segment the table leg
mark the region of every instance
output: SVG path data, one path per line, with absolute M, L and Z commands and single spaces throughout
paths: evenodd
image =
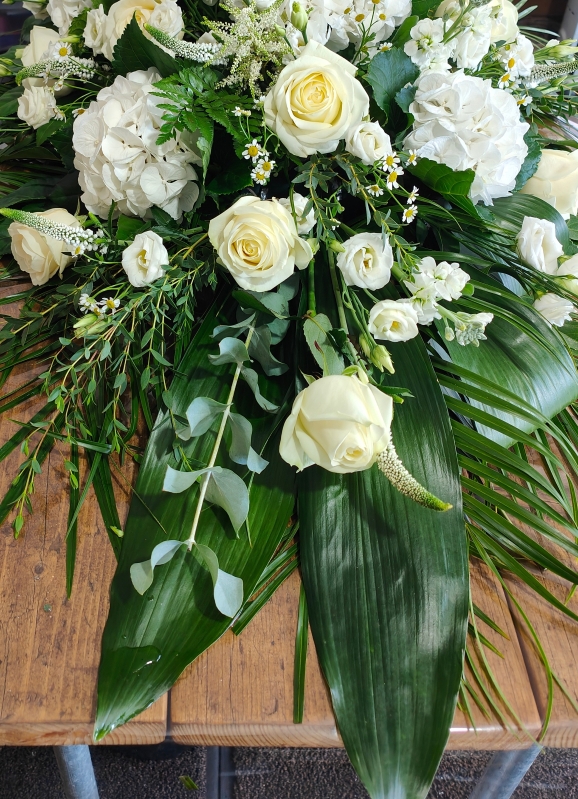
M 68 746 L 54 746 L 53 748 L 60 773 L 64 792 L 66 799 L 99 799 L 98 790 L 88 745 L 70 745 Z
M 207 799 L 233 799 L 233 792 L 235 776 L 232 757 L 232 747 L 207 747 L 206 764 L 206 795 Z
M 534 744 L 530 748 L 522 750 L 502 751 L 495 753 L 472 793 L 469 799 L 509 799 L 516 789 L 540 752 L 543 747 Z

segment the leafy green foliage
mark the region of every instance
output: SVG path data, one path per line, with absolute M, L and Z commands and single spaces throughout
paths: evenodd
M 537 127 L 534 123 L 523 137 L 528 147 L 528 153 L 516 178 L 515 191 L 519 191 L 536 172 L 541 158 L 543 140 L 538 131 Z
M 473 170 L 457 171 L 451 169 L 443 164 L 439 164 L 424 158 L 414 166 L 408 168 L 410 172 L 433 190 L 473 215 L 477 215 L 476 210 L 468 196 L 475 174 Z
M 114 47 L 112 66 L 117 75 L 124 75 L 135 70 L 147 70 L 151 67 L 155 67 L 163 78 L 178 72 L 180 67 L 175 59 L 143 34 L 134 16 Z
M 378 53 L 371 61 L 366 78 L 373 90 L 373 96 L 377 104 L 385 113 L 389 115 L 392 102 L 397 94 L 407 83 L 412 83 L 417 77 L 420 72 L 403 50 L 393 46 L 390 50 Z

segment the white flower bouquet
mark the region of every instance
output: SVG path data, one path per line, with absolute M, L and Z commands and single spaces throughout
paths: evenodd
M 425 797 L 444 749 L 456 702 L 468 716 L 471 702 L 499 706 L 476 675 L 463 677 L 464 652 L 487 647 L 482 625 L 493 624 L 469 599 L 468 557 L 480 559 L 497 578 L 511 571 L 569 617 L 578 618 L 534 578 L 535 569 L 548 569 L 572 588 L 578 581 L 565 555 L 578 555 L 578 516 L 573 480 L 578 479 L 578 315 L 578 147 L 571 118 L 578 106 L 576 47 L 523 27 L 523 8 L 505 0 L 234 0 L 213 4 L 184 0 L 120 0 L 99 4 L 84 0 L 27 0 L 33 15 L 18 46 L 0 58 L 2 303 L 18 303 L 18 313 L 4 315 L 0 346 L 1 383 L 19 364 L 33 367 L 18 387 L 0 398 L 2 412 L 37 397 L 37 411 L 0 450 L 2 459 L 20 446 L 23 462 L 0 508 L 20 536 L 43 463 L 57 441 L 70 481 L 66 591 L 72 591 L 79 510 L 90 486 L 94 488 L 118 563 L 103 640 L 95 734 L 97 740 L 144 709 L 172 685 L 186 666 L 227 630 L 241 631 L 299 562 L 317 651 L 345 746 L 371 797 Z M 115 507 L 111 474 L 127 456 L 141 464 L 129 514 L 123 525 Z M 301 721 L 303 681 L 296 679 L 296 722 Z

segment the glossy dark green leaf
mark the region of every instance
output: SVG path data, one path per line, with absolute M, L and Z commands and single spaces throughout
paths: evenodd
M 477 215 L 475 207 L 468 196 L 475 174 L 473 170 L 457 171 L 451 169 L 443 164 L 439 164 L 426 158 L 421 158 L 415 166 L 408 168 L 412 175 L 421 180 L 433 190 L 452 202 L 467 210 L 473 215 Z
M 299 500 L 301 563 L 316 650 L 330 690 L 339 729 L 351 761 L 373 799 L 425 798 L 446 744 L 460 684 L 467 625 L 469 589 L 466 538 L 462 514 L 458 464 L 447 410 L 422 342 L 416 339 L 400 345 L 390 345 L 397 372 L 392 379 L 408 388 L 414 396 L 397 409 L 392 429 L 396 448 L 405 465 L 424 486 L 455 506 L 446 513 L 436 513 L 415 504 L 394 490 L 377 468 L 350 475 L 335 475 L 315 467 L 305 469 L 299 479 Z
M 147 70 L 152 67 L 156 68 L 162 77 L 167 77 L 178 72 L 180 68 L 178 63 L 169 53 L 162 49 L 154 42 L 145 37 L 135 17 L 133 17 L 114 47 L 112 66 L 115 72 L 120 75 L 125 75 L 130 72 L 138 70 Z
M 198 494 L 198 485 L 178 495 L 161 492 L 167 465 L 171 464 L 175 437 L 168 414 L 161 414 L 151 435 L 137 481 L 126 526 L 119 565 L 111 589 L 111 607 L 103 637 L 95 734 L 97 740 L 147 707 L 174 683 L 183 669 L 225 632 L 232 622 L 215 608 L 211 573 L 184 547 L 167 564 L 156 567 L 153 584 L 142 597 L 132 587 L 129 571 L 132 564 L 148 560 L 155 545 L 167 539 L 185 540 L 189 534 Z M 208 504 L 202 512 L 196 541 L 214 551 L 222 570 L 243 580 L 245 599 L 249 597 L 285 533 L 294 502 L 292 470 L 279 458 L 276 418 L 258 408 L 248 387 L 240 382 L 234 404 L 253 424 L 253 446 L 263 453 L 270 463 L 263 473 L 254 475 L 250 485 L 249 537 L 245 526 L 237 539 L 224 511 Z M 235 304 L 210 311 L 179 365 L 179 373 L 171 385 L 174 413 L 183 417 L 195 396 L 208 396 L 220 402 L 227 401 L 234 365 L 210 366 L 206 357 L 217 349 L 211 334 L 216 325 L 233 321 Z M 181 443 L 191 463 L 206 464 L 213 446 L 216 425 L 204 435 Z M 281 381 L 277 378 L 267 384 L 268 397 L 281 403 Z M 229 467 L 231 463 L 223 447 L 216 465 Z M 247 472 L 238 466 L 241 477 Z
M 402 89 L 406 84 L 415 81 L 420 71 L 402 49 L 393 46 L 390 50 L 378 53 L 371 61 L 366 78 L 373 90 L 373 96 L 378 106 L 388 114 L 392 103 L 398 91 Z

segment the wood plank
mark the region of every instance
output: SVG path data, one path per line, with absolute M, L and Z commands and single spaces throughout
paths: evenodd
M 0 530 L 0 745 L 90 744 L 95 710 L 95 696 L 101 637 L 108 610 L 109 587 L 115 567 L 115 559 L 91 489 L 80 515 L 76 574 L 72 597 L 67 601 L 65 585 L 65 537 L 68 509 L 67 479 L 63 464 L 67 448 L 57 444 L 37 478 L 33 510 L 19 539 L 15 540 L 9 523 L 5 523 Z M 133 721 L 115 731 L 104 740 L 104 744 L 150 744 L 164 740 L 166 731 L 167 701 L 165 696 Z M 16 451 L 3 464 L 0 476 L 0 490 L 3 497 L 22 457 Z M 9 422 L 9 412 L 0 423 L 0 445 L 19 428 Z M 116 485 L 122 520 L 128 506 L 124 485 Z M 27 407 L 26 418 L 33 416 L 34 403 Z M 11 415 L 24 418 L 19 410 Z
M 307 664 L 304 724 L 293 725 L 293 656 L 300 580 L 296 571 L 283 585 L 264 609 L 237 638 L 230 631 L 186 670 L 171 692 L 169 732 L 176 742 L 191 745 L 337 747 L 342 745 L 332 713 L 328 692 L 319 668 L 311 637 Z M 504 692 L 529 730 L 535 733 L 541 724 L 508 608 L 501 588 L 481 566 L 475 565 L 473 572 L 473 600 L 509 634 L 510 640 L 506 641 L 481 623 L 482 632 L 507 656 L 505 662 L 489 651 L 488 658 Z M 460 711 L 456 712 L 449 743 L 449 749 L 523 748 L 532 742 L 522 731 L 504 729 L 498 722 L 488 722 L 477 709 L 473 712 L 478 732 L 472 729 Z

